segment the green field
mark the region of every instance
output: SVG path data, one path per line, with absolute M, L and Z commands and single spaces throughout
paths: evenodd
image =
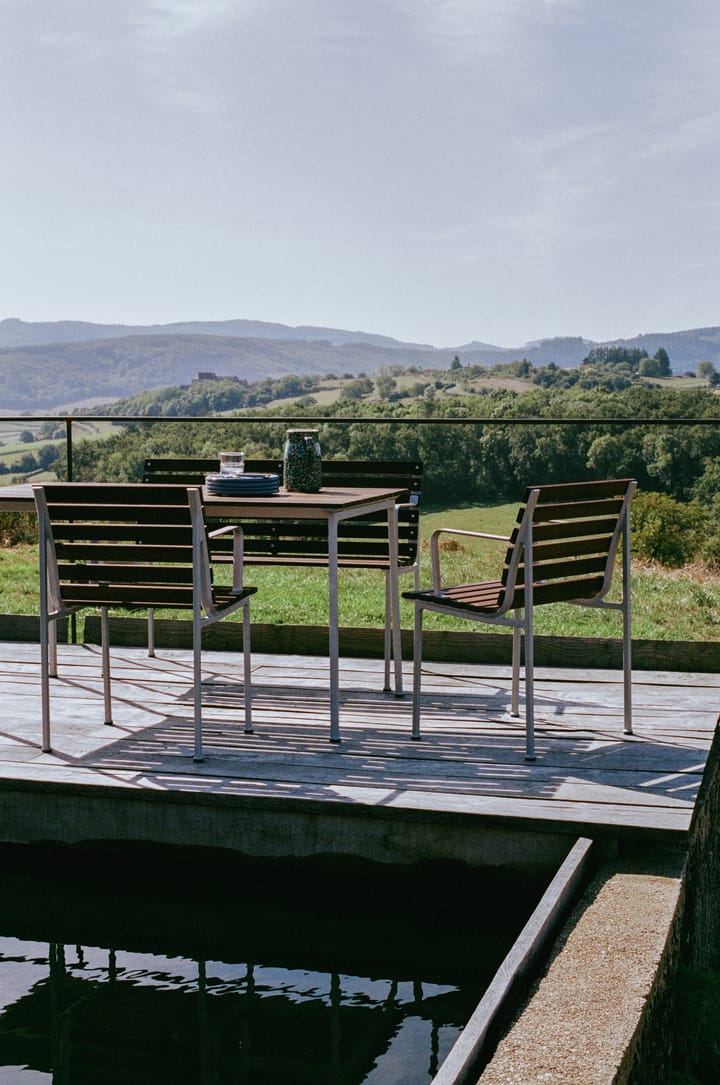
M 0 418 L 0 485 L 8 485 L 20 478 L 26 478 L 26 473 L 19 465 L 23 457 L 29 454 L 37 458 L 44 448 L 55 447 L 60 452 L 64 452 L 66 441 L 62 423 L 58 423 L 58 431 L 62 436 L 45 437 L 41 435 L 43 431 L 43 424 L 36 421 L 31 417 L 15 422 Z M 93 421 L 73 420 L 73 437 L 75 441 L 84 440 L 99 440 L 117 432 L 117 427 L 110 421 L 91 422 Z M 47 471 L 31 471 L 30 476 L 35 481 L 43 481 L 56 478 L 53 470 Z M 23 439 L 21 435 L 32 435 L 32 439 Z
M 634 565 L 632 580 L 633 602 L 633 636 L 641 640 L 720 640 L 720 577 L 711 577 L 696 569 L 674 570 Z M 246 580 L 259 588 L 252 605 L 253 620 L 262 624 L 327 624 L 327 577 L 324 570 L 266 569 L 248 567 Z M 0 614 L 37 614 L 38 600 L 36 547 L 28 543 L 0 549 Z M 424 513 L 421 519 L 421 585 L 430 585 L 429 536 L 436 527 L 447 526 L 507 535 L 512 528 L 516 505 L 485 508 L 464 508 Z M 382 574 L 348 569 L 341 574 L 340 591 L 341 624 L 350 627 L 381 627 L 384 622 L 384 595 Z M 613 637 L 620 636 L 620 616 L 568 605 L 539 608 L 535 621 L 538 634 Z M 498 543 L 480 544 L 463 539 L 444 545 L 441 550 L 446 584 L 496 577 L 504 546 Z M 432 629 L 468 629 L 468 624 L 438 615 L 427 614 L 426 625 Z M 404 628 L 412 627 L 412 605 L 402 602 L 401 620 Z M 401 587 L 412 588 L 412 576 L 401 577 Z

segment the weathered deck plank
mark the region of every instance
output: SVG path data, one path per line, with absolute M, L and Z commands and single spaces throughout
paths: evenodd
M 523 761 L 523 726 L 509 717 L 509 677 L 506 667 L 439 664 L 429 666 L 424 681 L 423 741 L 410 741 L 410 700 L 380 693 L 381 664 L 371 660 L 343 661 L 341 715 L 343 741 L 339 746 L 328 743 L 329 700 L 324 659 L 256 656 L 254 663 L 254 735 L 243 734 L 239 659 L 232 653 L 207 653 L 204 701 L 207 760 L 198 766 L 192 762 L 192 693 L 188 652 L 171 650 L 150 661 L 141 649 L 119 648 L 113 652 L 114 727 L 103 726 L 99 650 L 91 646 L 60 646 L 61 678 L 52 682 L 53 755 L 39 750 L 40 687 L 37 644 L 0 643 L 0 694 L 4 708 L 0 729 L 0 780 L 48 785 L 67 783 L 127 789 L 315 802 L 426 812 L 430 815 L 458 814 L 527 823 L 682 832 L 688 827 L 720 708 L 720 677 L 706 674 L 637 673 L 634 680 L 635 736 L 622 736 L 622 689 L 620 672 L 576 670 L 539 670 L 536 693 L 538 762 Z

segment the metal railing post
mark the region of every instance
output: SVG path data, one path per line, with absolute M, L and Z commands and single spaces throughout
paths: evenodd
M 73 457 L 72 434 L 72 419 L 66 417 L 65 422 L 66 448 L 67 474 L 67 481 L 73 481 Z

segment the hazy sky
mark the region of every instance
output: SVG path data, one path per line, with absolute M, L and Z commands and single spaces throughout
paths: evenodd
M 720 4 L 715 0 L 0 0 L 0 318 L 140 323 L 239 318 L 362 329 L 444 347 L 474 340 L 510 346 L 553 335 L 580 335 L 597 340 L 720 324 Z

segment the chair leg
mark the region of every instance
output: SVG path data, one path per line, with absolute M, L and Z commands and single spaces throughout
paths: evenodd
M 422 652 L 422 607 L 416 603 L 414 619 L 413 650 L 413 692 L 412 715 L 412 731 L 411 736 L 413 740 L 420 740 L 420 708 L 421 686 Z
M 392 609 L 389 572 L 385 573 L 385 617 L 384 640 L 384 681 L 383 692 L 391 692 L 391 676 L 392 640 Z
M 148 641 L 148 646 L 147 651 L 148 657 L 153 658 L 155 657 L 155 625 L 154 616 L 155 612 L 154 608 L 149 608 L 147 615 Z
M 525 685 L 526 689 L 525 704 L 525 715 L 526 747 L 525 760 L 532 761 L 536 760 L 534 734 L 534 642 L 532 625 L 530 621 L 530 628 L 525 630 L 524 640 L 525 658 Z
M 42 720 L 42 751 L 48 753 L 52 752 L 51 742 L 49 685 L 50 671 L 49 645 L 50 625 L 46 615 L 41 615 L 40 629 L 41 669 L 41 698 Z
M 198 763 L 204 761 L 202 726 L 202 662 L 201 658 L 202 638 L 202 630 L 199 605 L 196 601 L 193 617 L 193 681 L 194 703 L 194 746 L 193 761 Z
M 249 734 L 253 733 L 251 701 L 252 702 L 251 667 L 251 645 L 250 641 L 251 635 L 250 609 L 247 603 L 243 608 L 243 644 L 244 666 L 244 685 L 245 719 L 244 733 Z
M 512 634 L 512 668 L 511 699 L 510 716 L 519 717 L 519 689 L 521 654 L 521 630 L 519 626 L 514 626 Z M 515 618 L 518 619 L 518 613 L 515 611 Z
M 632 669 L 631 646 L 631 632 L 629 607 L 624 607 L 623 612 L 623 675 L 624 697 L 624 734 L 633 735 L 632 716 Z
M 109 639 L 109 624 L 107 607 L 102 607 L 101 612 L 101 642 L 103 687 L 104 697 L 105 725 L 113 726 L 111 696 L 111 685 Z

